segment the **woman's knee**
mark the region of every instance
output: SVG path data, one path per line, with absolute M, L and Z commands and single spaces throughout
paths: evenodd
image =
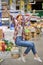
M 33 48 L 35 46 L 34 42 L 32 42 L 31 45 Z

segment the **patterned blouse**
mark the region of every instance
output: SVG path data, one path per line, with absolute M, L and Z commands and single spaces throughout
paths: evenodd
M 15 26 L 14 34 L 14 38 L 15 40 L 17 36 L 22 36 L 23 32 L 23 27 L 22 26 L 18 24 L 18 25 Z

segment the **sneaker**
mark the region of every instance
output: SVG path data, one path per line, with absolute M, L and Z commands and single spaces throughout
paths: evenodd
M 4 61 L 2 60 L 4 59 L 0 59 L 0 62 Z
M 41 57 L 36 58 L 35 56 L 34 60 L 41 62 L 43 61 L 39 58 Z

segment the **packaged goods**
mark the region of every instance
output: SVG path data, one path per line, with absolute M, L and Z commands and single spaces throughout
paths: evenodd
M 15 59 L 20 57 L 20 53 L 19 48 L 15 46 L 15 48 L 14 46 L 11 50 L 11 57 Z

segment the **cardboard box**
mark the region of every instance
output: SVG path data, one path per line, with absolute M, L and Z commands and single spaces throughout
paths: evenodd
M 3 8 L 2 13 L 2 17 L 4 18 L 9 17 L 9 15 L 8 4 L 5 2 L 3 2 L 2 5 L 2 10 Z
M 3 31 L 4 30 L 0 29 L 0 40 L 3 39 Z
M 10 16 L 9 15 L 7 12 L 2 12 L 2 18 L 6 18 Z
M 16 59 L 20 57 L 20 55 L 18 54 L 11 54 L 11 57 L 14 59 Z

